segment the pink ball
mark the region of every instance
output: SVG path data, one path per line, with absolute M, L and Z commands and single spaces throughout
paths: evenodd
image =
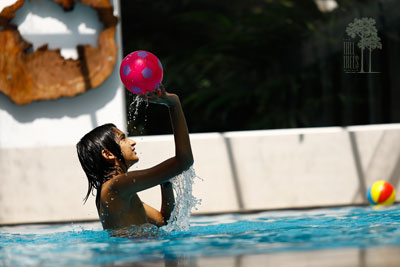
M 163 68 L 161 63 L 157 57 L 151 53 L 146 51 L 135 51 L 126 56 L 123 60 L 120 66 L 120 76 L 123 83 L 128 90 L 136 94 L 144 94 L 149 91 L 153 91 L 158 88 L 162 80 L 163 76 Z

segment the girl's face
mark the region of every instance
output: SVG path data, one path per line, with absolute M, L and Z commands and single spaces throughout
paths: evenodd
M 136 143 L 134 140 L 127 138 L 127 136 L 120 130 L 116 128 L 115 130 L 116 134 L 117 142 L 119 143 L 121 151 L 126 163 L 128 168 L 138 161 L 139 159 L 136 152 L 135 151 L 135 147 Z

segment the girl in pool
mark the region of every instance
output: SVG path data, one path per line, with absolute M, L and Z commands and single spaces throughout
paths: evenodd
M 193 163 L 193 159 L 188 130 L 178 95 L 167 93 L 162 85 L 156 90 L 145 95 L 150 103 L 161 104 L 168 107 L 171 122 L 174 134 L 175 144 L 175 156 L 151 168 L 143 170 L 128 171 L 129 168 L 139 160 L 135 150 L 136 142 L 130 139 L 112 124 L 107 124 L 94 129 L 83 137 L 77 145 L 78 156 L 83 169 L 87 176 L 89 184 L 85 202 L 92 191 L 97 189 L 96 202 L 97 210 L 104 229 L 120 229 L 150 223 L 159 227 L 167 224 L 175 204 L 172 186 L 169 180 L 177 175 L 190 168 Z M 152 187 L 160 184 L 162 200 L 161 210 L 159 211 L 142 202 L 138 196 L 138 192 Z

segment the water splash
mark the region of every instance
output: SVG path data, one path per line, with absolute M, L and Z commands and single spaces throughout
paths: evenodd
M 128 111 L 128 122 L 135 122 L 139 114 L 139 107 L 144 103 L 146 104 L 146 108 L 147 108 L 149 104 L 147 99 L 139 96 L 137 95 L 131 103 L 130 103 Z M 136 126 L 133 127 L 136 129 Z M 147 121 L 147 116 L 146 119 Z
M 192 191 L 192 187 L 194 183 L 195 178 L 201 178 L 196 175 L 193 167 L 190 168 L 179 175 L 170 180 L 173 186 L 173 189 L 175 193 L 175 206 L 167 225 L 161 228 L 167 232 L 176 231 L 187 231 L 190 225 L 189 222 L 191 212 L 193 208 L 197 209 L 196 206 L 201 204 L 201 200 L 193 196 Z

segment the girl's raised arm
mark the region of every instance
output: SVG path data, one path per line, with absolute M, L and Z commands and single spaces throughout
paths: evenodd
M 187 125 L 178 95 L 167 93 L 162 85 L 161 86 L 153 92 L 148 93 L 146 97 L 150 103 L 161 104 L 167 106 L 169 110 L 169 113 L 174 135 L 175 147 L 175 156 L 149 169 L 133 171 L 129 172 L 125 175 L 119 175 L 110 180 L 110 190 L 123 195 L 130 196 L 133 192 L 138 192 L 165 182 L 186 170 L 193 164 L 193 158 Z

